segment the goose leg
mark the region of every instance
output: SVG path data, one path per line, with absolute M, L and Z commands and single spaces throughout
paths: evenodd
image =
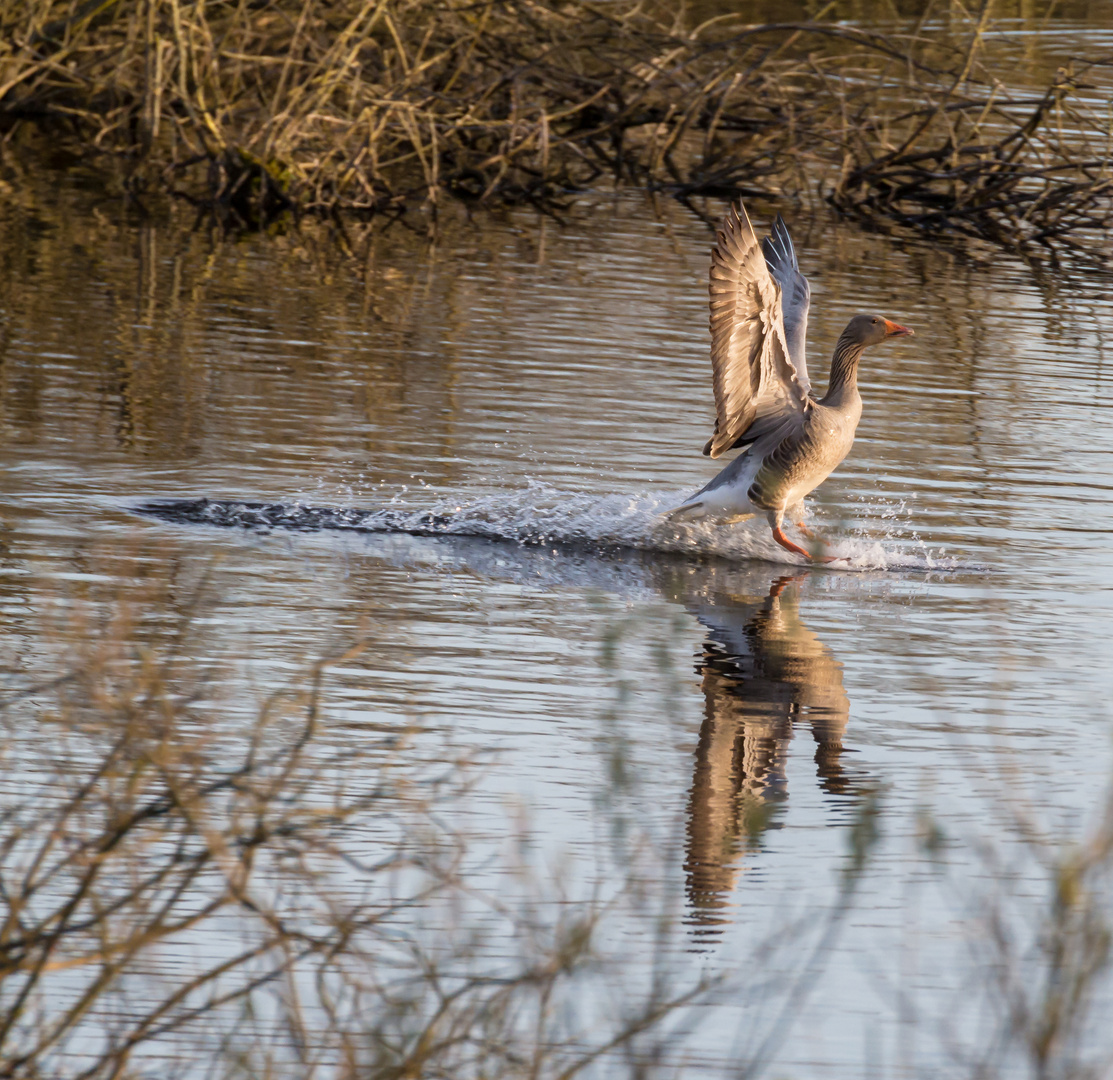
M 805 538 L 815 541 L 819 539 L 816 533 L 806 525 L 804 519 L 805 507 L 802 499 L 794 505 L 786 508 L 785 513 L 791 520 L 795 521 L 796 527 Z
M 789 539 L 782 530 L 784 510 L 770 510 L 768 514 L 768 519 L 774 540 L 781 546 L 787 550 L 810 559 L 812 557 L 809 552 Z
M 808 573 L 796 573 L 798 574 L 785 575 L 778 578 L 773 584 L 767 597 L 767 602 L 777 600 L 788 585 L 806 579 Z
M 816 532 L 808 527 L 803 521 L 795 523 L 797 527 L 806 538 L 813 542 L 813 550 L 815 545 L 822 545 L 826 547 L 827 545 L 823 538 Z M 815 561 L 826 563 L 837 561 L 838 556 L 828 556 L 818 557 L 814 555 L 809 556 Z
M 837 560 L 837 556 L 817 556 L 791 541 L 785 534 L 783 530 L 783 510 L 768 512 L 768 519 L 773 537 L 777 543 L 787 550 L 805 557 L 814 562 L 829 563 Z M 798 523 L 805 535 L 811 537 L 811 532 Z

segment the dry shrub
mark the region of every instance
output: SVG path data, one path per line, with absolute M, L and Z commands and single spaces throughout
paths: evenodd
M 649 987 L 628 988 L 613 1023 L 569 1009 L 585 972 L 602 972 L 595 936 L 605 905 L 561 902 L 553 893 L 489 896 L 465 870 L 471 838 L 449 821 L 475 774 L 463 754 L 442 743 L 420 750 L 415 728 L 406 725 L 329 735 L 329 664 L 355 662 L 362 646 L 315 665 L 253 713 L 221 699 L 219 669 L 194 658 L 206 650 L 192 610 L 152 635 L 147 617 L 163 607 L 163 599 L 114 603 L 111 615 L 98 619 L 87 605 L 62 604 L 55 643 L 61 675 L 0 699 L 5 782 L 1 790 L 0 898 L 0 1076 L 18 1078 L 207 1075 L 392 1078 L 424 1076 L 573 1077 L 600 1055 L 628 1045 L 704 989 L 657 980 Z M 497 927 L 497 949 L 477 928 Z
M 1113 1075 L 1113 1042 L 1108 1021 L 1113 930 L 1110 901 L 1113 897 L 1113 788 L 1108 789 L 1093 823 L 1082 831 L 1053 826 L 1039 794 L 1030 796 L 1016 775 L 1006 775 L 1007 790 L 993 793 L 997 806 L 983 818 L 979 834 L 962 842 L 946 833 L 931 813 L 922 814 L 920 840 L 941 872 L 939 880 L 950 903 L 967 913 L 964 924 L 971 947 L 971 977 L 946 1004 L 940 1029 L 930 1034 L 954 1062 L 953 1072 L 983 1080 L 1029 1077 L 1039 1080 L 1099 1080 Z M 927 1009 L 918 1024 L 927 1029 Z
M 548 198 L 607 174 L 619 180 L 676 182 L 676 148 L 686 131 L 702 127 L 708 140 L 731 120 L 729 107 L 759 75 L 761 48 L 746 60 L 756 69 L 745 79 L 719 60 L 701 64 L 702 31 L 683 32 L 675 15 L 648 15 L 636 4 L 401 0 L 275 0 L 253 3 L 112 0 L 78 5 L 69 0 L 31 0 L 8 8 L 5 55 L 0 55 L 0 106 L 9 118 L 67 118 L 91 148 L 128 156 L 134 188 L 204 170 L 204 181 L 186 189 L 251 216 L 288 206 L 377 210 L 418 197 L 434 202 L 443 190 L 468 198 Z M 731 189 L 737 170 L 728 168 L 716 180 Z M 771 98 L 762 109 L 778 111 Z
M 1086 79 L 1110 65 L 1089 63 L 1076 72 L 1072 66 L 1059 69 L 1043 94 L 1012 92 L 991 72 L 983 84 L 923 85 L 921 102 L 895 116 L 857 116 L 845 126 L 842 140 L 845 151 L 843 172 L 828 198 L 838 208 L 886 230 L 899 225 L 935 235 L 946 233 L 992 241 L 1027 252 L 1061 245 L 1076 253 L 1103 260 L 1108 256 L 1104 233 L 1113 219 L 1113 124 L 1085 100 L 1075 101 L 1080 89 L 1095 89 Z
M 552 209 L 569 190 L 606 182 L 666 190 L 680 197 L 705 194 L 808 198 L 821 188 L 835 207 L 878 222 L 977 235 L 1012 244 L 1052 243 L 1075 231 L 1102 227 L 1108 218 L 1108 118 L 1068 104 L 1081 76 L 1063 70 L 1044 94 L 1014 86 L 1015 60 L 983 45 L 993 5 L 971 18 L 960 4 L 928 5 L 919 21 L 885 34 L 827 21 L 753 25 L 730 13 L 695 24 L 683 3 L 573 0 L 16 0 L 5 6 L 0 44 L 0 115 L 11 129 L 26 120 L 65 126 L 84 155 L 104 154 L 124 164 L 124 183 L 133 195 L 168 188 L 254 223 L 289 208 L 372 212 L 442 198 L 531 200 Z
M 763 179 L 789 170 L 809 86 L 799 80 L 801 42 L 832 40 L 893 52 L 881 37 L 831 25 L 739 26 L 736 17 L 688 27 L 682 9 L 664 5 L 516 0 L 265 0 L 257 2 L 158 0 L 28 0 L 8 6 L 0 54 L 0 111 L 11 120 L 67 120 L 87 150 L 124 156 L 132 189 L 190 178 L 183 190 L 253 218 L 286 207 L 380 210 L 418 197 L 434 203 L 444 190 L 465 198 L 551 199 L 601 178 L 690 192 L 772 192 Z

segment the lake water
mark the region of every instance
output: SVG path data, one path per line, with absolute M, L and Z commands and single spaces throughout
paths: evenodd
M 691 1077 L 731 1073 L 771 1031 L 770 1074 L 804 1078 L 970 1074 L 1001 1032 L 1008 949 L 1033 996 L 1046 974 L 1037 937 L 1053 898 L 1047 865 L 1102 818 L 1110 780 L 1113 584 L 1113 368 L 1108 277 L 1034 270 L 1003 254 L 968 261 L 927 244 L 902 245 L 820 215 L 789 218 L 811 290 L 810 369 L 821 387 L 833 342 L 851 314 L 872 311 L 915 328 L 916 336 L 867 352 L 860 381 L 866 408 L 852 455 L 811 500 L 812 520 L 844 558 L 835 568 L 805 568 L 773 543 L 763 522 L 675 531 L 658 517 L 720 467 L 699 454 L 713 421 L 706 329 L 707 225 L 675 202 L 632 194 L 579 197 L 561 225 L 530 210 L 442 214 L 436 242 L 402 224 L 350 232 L 347 253 L 323 225 L 231 239 L 208 231 L 181 209 L 145 222 L 85 184 L 56 180 L 9 191 L 0 212 L 3 683 L 15 695 L 57 676 L 122 601 L 135 606 L 134 643 L 160 648 L 200 588 L 205 615 L 187 658 L 221 665 L 210 688 L 213 725 L 232 732 L 310 664 L 363 641 L 363 651 L 334 665 L 322 695 L 323 741 L 341 756 L 403 729 L 423 767 L 447 750 L 476 762 L 469 788 L 437 811 L 469 836 L 470 885 L 547 911 L 611 895 L 634 863 L 644 871 L 642 899 L 614 902 L 603 943 L 610 979 L 584 978 L 583 995 L 605 1012 L 642 993 L 658 968 L 678 987 L 706 976 L 725 980 L 688 1010 L 666 1045 Z M 392 532 L 254 530 L 162 522 L 133 511 L 143 500 L 190 497 L 377 510 Z M 854 840 L 868 824 L 879 832 L 846 913 L 833 918 Z M 504 854 L 511 836 L 527 836 L 532 885 Z M 24 699 L 20 752 L 48 753 Z M 432 511 L 435 535 L 406 534 Z M 1088 1050 L 1109 1051 L 1099 1023 Z M 506 947 L 495 934 L 476 963 Z M 23 790 L 12 772 L 5 799 Z

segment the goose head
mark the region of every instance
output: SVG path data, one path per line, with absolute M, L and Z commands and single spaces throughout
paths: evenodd
M 851 319 L 844 332 L 843 336 L 864 347 L 879 344 L 891 338 L 913 335 L 913 331 L 881 316 L 861 314 Z

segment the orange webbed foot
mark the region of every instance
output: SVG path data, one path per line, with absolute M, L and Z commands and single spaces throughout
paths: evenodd
M 771 523 L 772 536 L 779 545 L 792 552 L 803 556 L 812 562 L 826 565 L 839 560 L 841 556 L 833 555 L 819 555 L 805 549 L 788 538 L 779 523 Z M 815 534 L 800 522 L 796 524 L 808 539 L 816 539 Z
M 772 525 L 772 533 L 773 537 L 778 544 L 789 551 L 809 559 L 813 557 L 808 551 L 788 538 L 779 524 Z

